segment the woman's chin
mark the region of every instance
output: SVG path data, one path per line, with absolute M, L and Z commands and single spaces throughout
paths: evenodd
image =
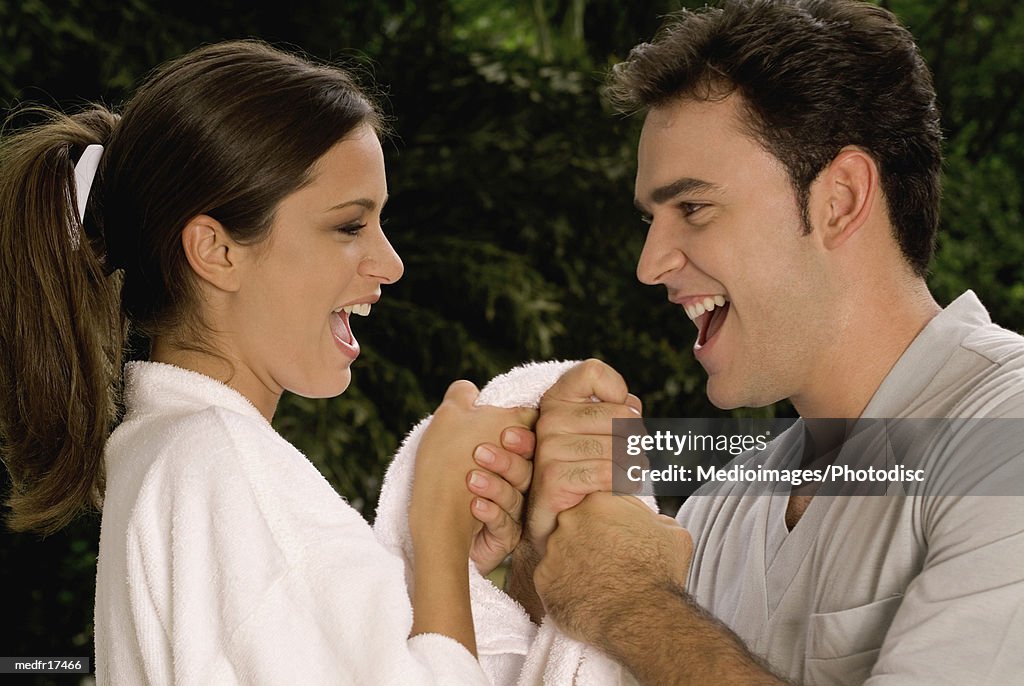
M 330 393 L 323 397 L 335 397 L 344 393 L 349 386 L 352 380 L 352 373 L 350 368 L 346 367 L 339 377 L 335 381 L 330 390 Z
M 326 373 L 305 384 L 300 388 L 289 388 L 291 392 L 303 397 L 312 398 L 330 398 L 338 396 L 344 393 L 350 385 L 352 378 L 351 369 L 347 367 L 340 372 L 336 372 L 328 378 Z

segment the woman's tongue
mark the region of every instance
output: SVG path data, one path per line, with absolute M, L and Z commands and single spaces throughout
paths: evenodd
M 728 313 L 731 305 L 727 301 L 724 306 L 716 307 L 709 313 L 704 316 L 701 325 L 698 338 L 698 345 L 702 346 L 715 335 L 721 328 Z
M 351 345 L 355 344 L 355 339 L 350 327 L 349 320 L 350 314 L 344 311 L 340 312 L 332 312 L 330 319 L 331 330 L 335 337 L 346 344 Z

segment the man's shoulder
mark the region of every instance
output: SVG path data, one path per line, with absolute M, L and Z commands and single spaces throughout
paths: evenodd
M 976 328 L 963 339 L 960 347 L 962 354 L 976 359 L 980 363 L 973 365 L 965 365 L 963 374 L 959 380 L 961 388 L 961 397 L 953 416 L 990 417 L 1024 417 L 1024 338 L 1018 334 L 994 324 L 988 324 Z
M 1024 336 L 993 323 L 989 323 L 975 328 L 962 340 L 961 346 L 964 350 L 984 357 L 993 364 L 1006 367 L 1010 370 L 1024 368 Z

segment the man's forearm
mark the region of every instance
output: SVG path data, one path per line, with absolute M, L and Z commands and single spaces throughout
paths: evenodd
M 535 623 L 540 624 L 545 614 L 543 604 L 537 593 L 534 583 L 533 575 L 539 560 L 539 556 L 524 536 L 519 545 L 513 553 L 507 583 L 507 593 L 521 604 Z
M 686 686 L 712 683 L 721 686 L 784 686 L 787 682 L 775 676 L 750 653 L 739 637 L 697 605 L 685 591 L 676 586 L 653 590 L 622 611 L 618 620 L 606 623 L 602 636 L 597 638 L 597 645 L 632 671 L 641 684 L 648 686 Z

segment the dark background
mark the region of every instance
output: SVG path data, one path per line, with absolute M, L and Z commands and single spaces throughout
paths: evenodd
M 514 364 L 530 359 L 601 357 L 618 368 L 644 401 L 648 416 L 720 416 L 703 395 L 704 376 L 690 352 L 695 330 L 686 318 L 665 303 L 663 290 L 641 286 L 633 276 L 645 229 L 631 204 L 638 122 L 613 115 L 599 94 L 604 72 L 636 43 L 650 38 L 668 11 L 701 2 L 620 2 L 616 0 L 457 0 L 279 3 L 264 9 L 229 0 L 125 0 L 107 3 L 78 0 L 0 0 L 0 101 L 6 110 L 31 102 L 71 109 L 93 100 L 117 107 L 149 69 L 204 42 L 254 36 L 325 59 L 340 61 L 382 86 L 397 135 L 385 146 L 389 175 L 389 236 L 406 263 L 406 275 L 357 327 L 363 350 L 349 391 L 334 400 L 311 400 L 286 395 L 274 422 L 280 431 L 308 455 L 352 504 L 371 518 L 384 467 L 404 432 L 434 407 L 450 380 L 463 376 L 480 384 Z M 909 25 L 934 72 L 943 116 L 947 161 L 939 254 L 930 283 L 941 305 L 971 286 L 1005 327 L 1024 331 L 1024 234 L 1021 230 L 1024 108 L 1024 5 L 1014 0 L 895 0 L 883 2 Z M 92 655 L 91 629 L 98 519 L 93 515 L 50 538 L 0 533 L 0 655 Z M 788 404 L 744 412 L 758 416 L 791 416 Z M 22 677 L 18 683 L 57 683 L 44 678 Z

